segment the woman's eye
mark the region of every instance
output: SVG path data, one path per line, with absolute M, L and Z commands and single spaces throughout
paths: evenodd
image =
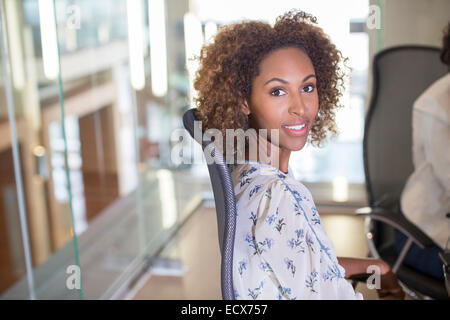
M 315 87 L 315 86 L 311 84 L 309 85 L 308 85 L 304 87 L 303 88 L 303 92 L 309 93 L 313 91 L 314 91 Z
M 281 89 L 277 88 L 279 89 L 275 89 L 271 91 L 271 95 L 276 96 L 281 96 L 285 94 L 285 92 Z

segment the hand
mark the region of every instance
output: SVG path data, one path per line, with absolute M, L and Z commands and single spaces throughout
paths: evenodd
M 396 276 L 386 263 L 381 275 L 381 288 L 377 290 L 379 298 L 385 300 L 404 300 L 405 294 L 402 288 L 399 284 Z

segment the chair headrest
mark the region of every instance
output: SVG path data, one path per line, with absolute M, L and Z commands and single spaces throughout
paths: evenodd
M 183 122 L 184 126 L 191 136 L 193 138 L 199 138 L 201 139 L 203 137 L 195 137 L 194 135 L 195 127 L 195 123 L 198 119 L 196 118 L 195 113 L 197 112 L 197 108 L 193 108 L 186 111 L 183 116 Z M 202 145 L 202 140 L 198 141 L 197 139 L 195 140 Z M 202 132 L 200 127 L 197 126 L 197 129 L 201 131 L 198 132 Z

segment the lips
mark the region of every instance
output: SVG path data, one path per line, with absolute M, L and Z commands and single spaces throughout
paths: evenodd
M 304 123 L 305 124 L 293 125 L 287 126 L 283 126 L 283 127 L 288 129 L 299 130 L 303 128 L 306 124 Z
M 296 123 L 286 125 L 282 125 L 282 128 L 289 134 L 295 136 L 299 136 L 303 135 L 307 133 L 308 123 L 307 121 L 303 121 L 301 122 L 294 122 Z

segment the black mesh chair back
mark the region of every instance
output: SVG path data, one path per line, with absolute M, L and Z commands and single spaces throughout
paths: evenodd
M 416 98 L 436 80 L 447 73 L 449 68 L 440 62 L 439 56 L 440 52 L 438 48 L 413 46 L 402 46 L 387 49 L 378 53 L 374 59 L 373 70 L 374 78 L 372 98 L 366 120 L 364 136 L 364 162 L 367 192 L 370 206 L 394 207 L 398 204 L 398 200 L 408 177 L 413 172 L 412 153 L 412 107 Z
M 440 50 L 432 47 L 414 46 L 400 46 L 384 50 L 375 55 L 373 65 L 373 87 L 372 96 L 365 124 L 363 147 L 366 186 L 370 208 L 382 208 L 394 215 L 398 212 L 401 194 L 408 178 L 413 171 L 412 150 L 412 111 L 415 100 L 434 82 L 443 76 L 449 71 L 447 66 L 440 62 Z M 410 288 L 415 289 L 428 296 L 440 299 L 448 298 L 442 283 L 408 266 L 400 265 L 397 274 L 398 278 Z M 371 254 L 376 251 L 382 259 L 393 265 L 399 256 L 394 247 L 394 228 L 388 224 L 372 220 L 374 235 L 371 231 L 374 248 L 370 244 Z
M 205 155 L 210 155 L 214 160 L 212 164 L 207 164 L 208 168 L 214 196 L 217 217 L 219 244 L 221 255 L 221 281 L 222 297 L 226 300 L 235 300 L 232 279 L 233 274 L 232 270 L 236 215 L 236 209 L 234 189 L 229 169 L 226 163 L 221 151 L 214 143 L 209 141 L 205 142 L 199 136 L 200 140 L 195 140 L 201 145 Z M 197 109 L 193 108 L 186 111 L 183 117 L 184 126 L 193 138 L 196 139 L 194 135 L 194 129 Z M 197 130 L 202 131 L 197 126 Z

